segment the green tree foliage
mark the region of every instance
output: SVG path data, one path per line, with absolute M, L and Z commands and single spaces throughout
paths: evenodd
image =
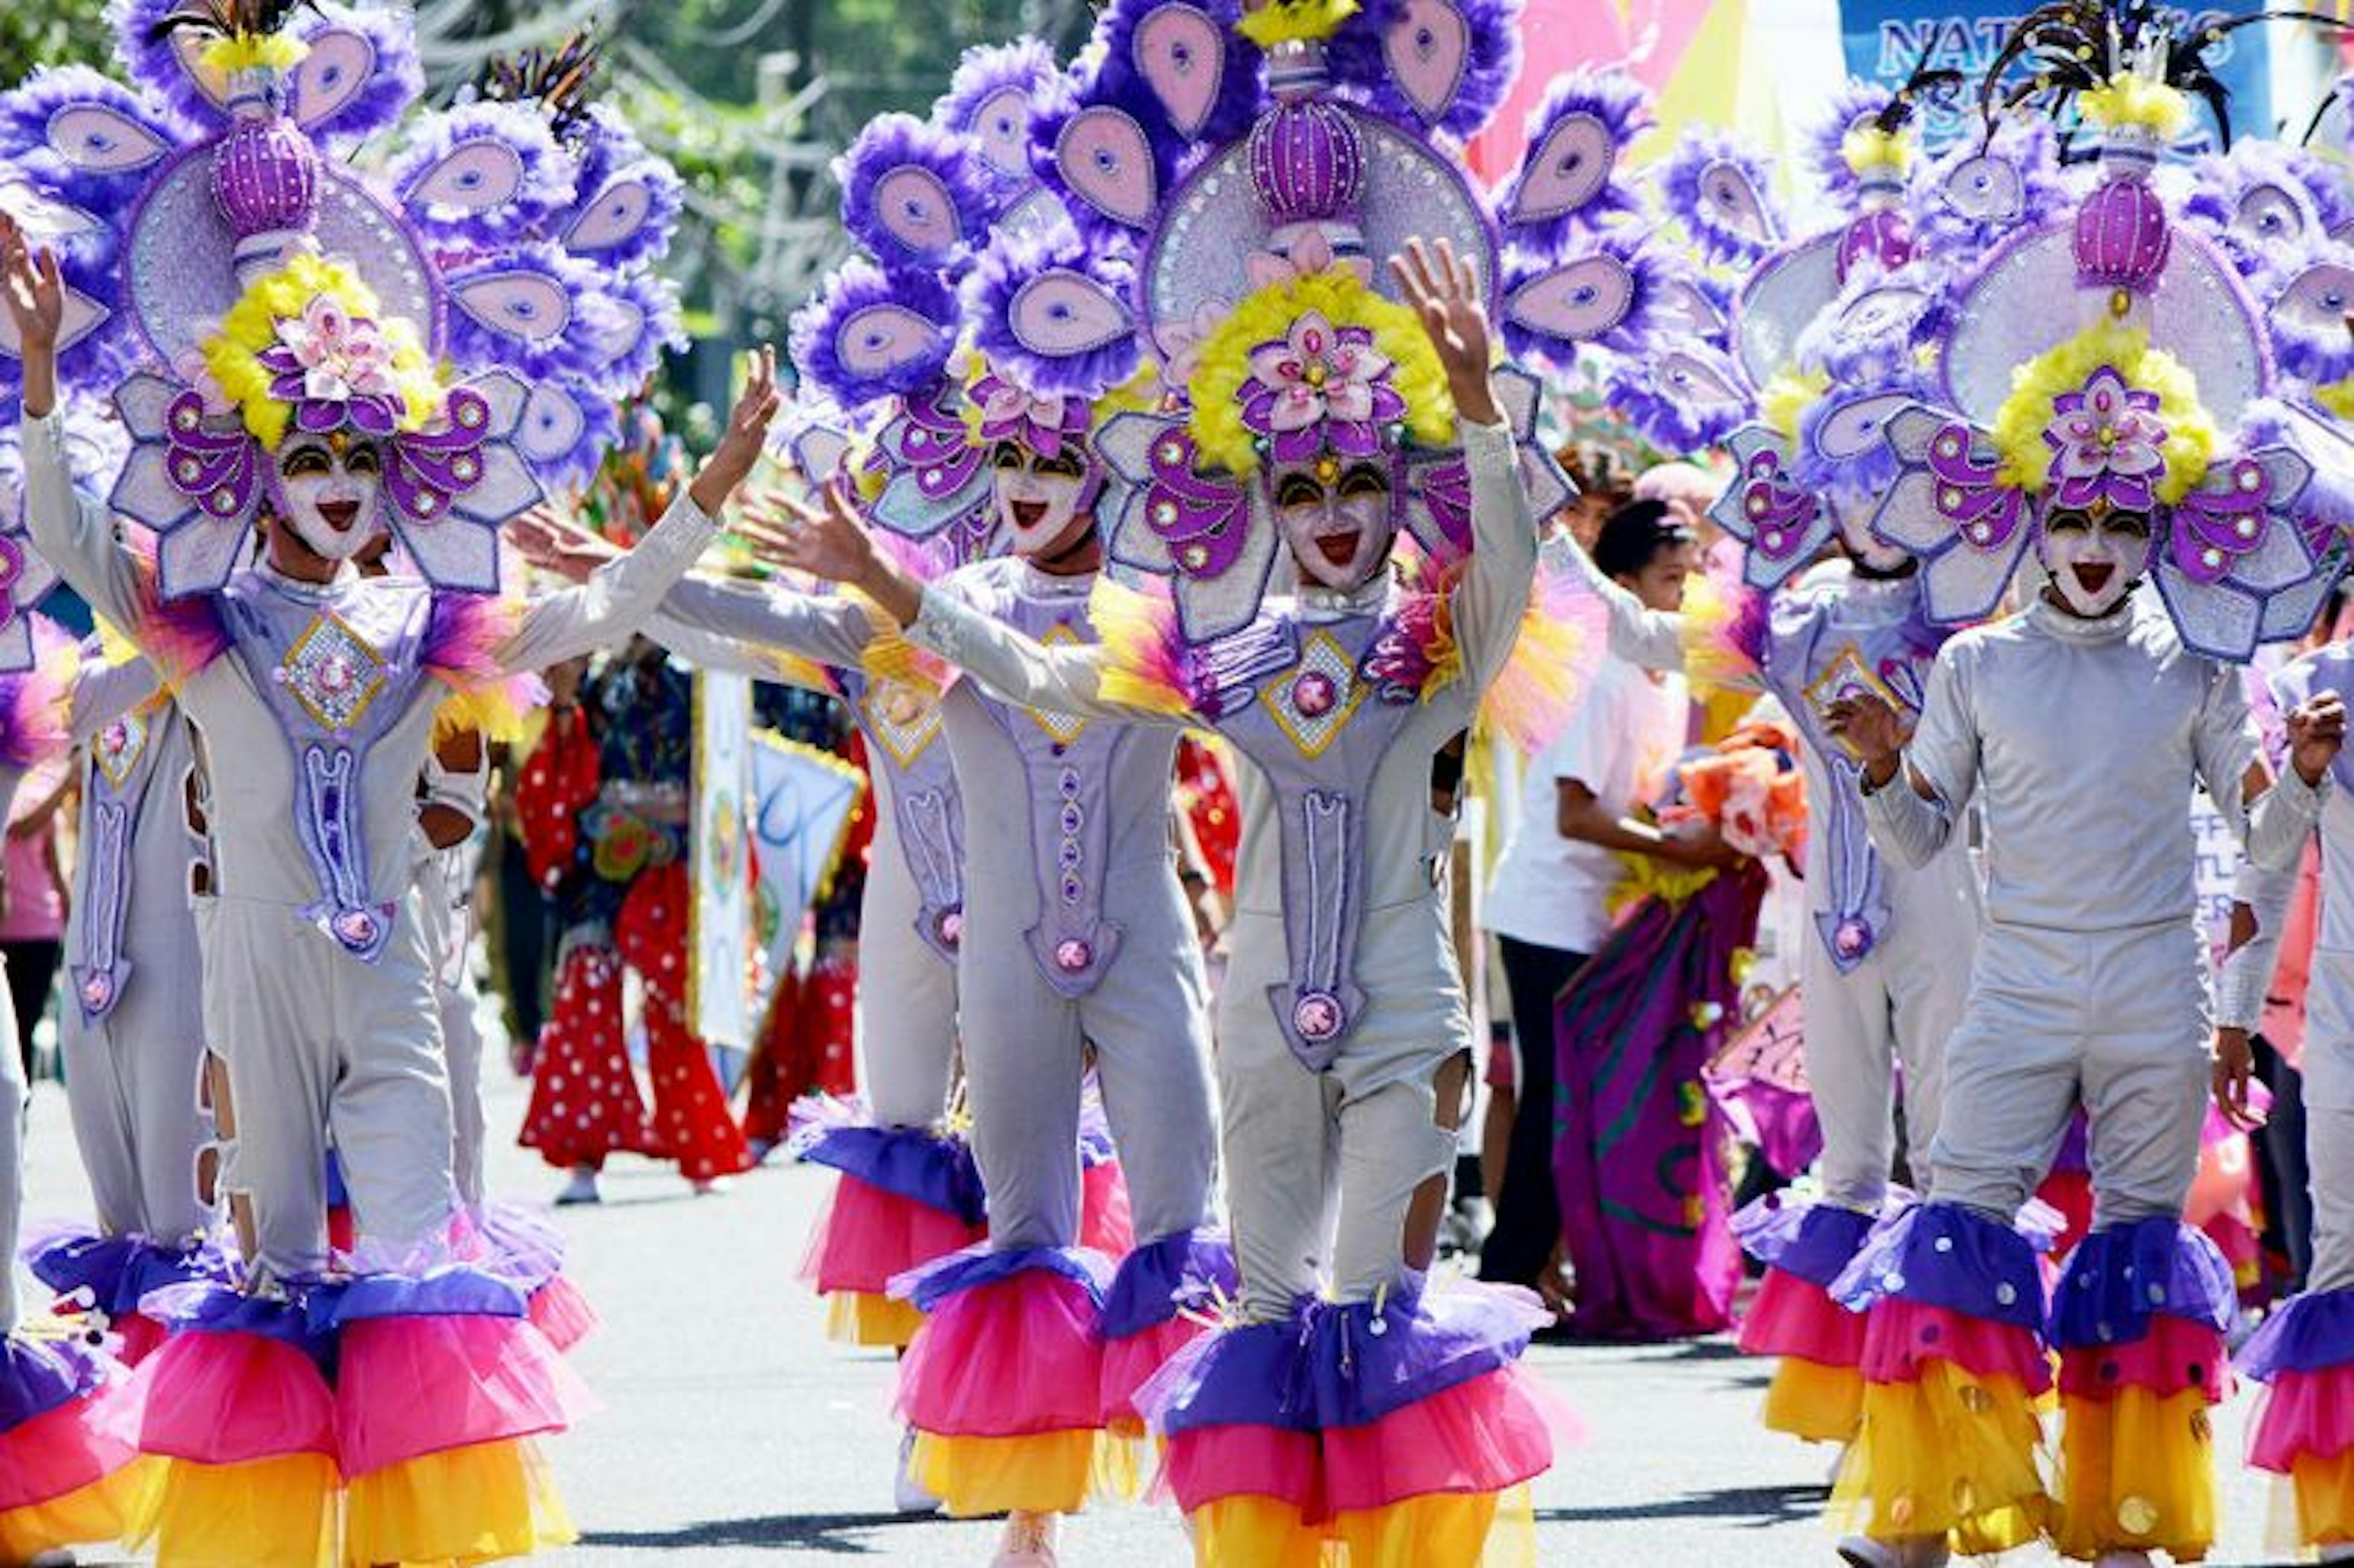
M 103 24 L 101 0 L 0 0 L 0 84 L 14 83 L 37 65 L 76 62 L 103 66 L 111 55 L 111 34 Z

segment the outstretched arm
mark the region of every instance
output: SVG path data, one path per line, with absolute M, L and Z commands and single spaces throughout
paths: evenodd
M 1128 720 L 1191 722 L 1192 715 L 1123 702 L 1105 694 L 1106 650 L 1099 644 L 1050 647 L 968 607 L 938 586 L 925 586 L 875 546 L 839 484 L 828 486 L 822 510 L 781 498 L 788 514 L 777 532 L 752 531 L 754 547 L 779 564 L 857 588 L 904 628 L 907 639 L 967 671 L 1001 701 L 1031 709 Z
M 15 221 L 0 212 L 0 293 L 18 337 L 23 366 L 22 453 L 27 524 L 37 550 L 72 588 L 117 625 L 134 631 L 140 621 L 136 562 L 118 540 L 108 510 L 77 493 L 65 452 L 56 371 L 64 287 L 54 252 L 32 250 Z
M 500 651 L 500 662 L 509 670 L 535 670 L 622 641 L 642 628 L 674 583 L 689 570 L 719 530 L 718 517 L 759 456 L 781 399 L 775 380 L 775 350 L 765 346 L 755 358 L 749 380 L 732 414 L 725 436 L 686 492 L 673 503 L 658 525 L 623 556 L 598 569 L 582 585 L 531 600 L 514 634 Z
M 1476 270 L 1445 238 L 1437 242 L 1435 254 L 1416 238 L 1389 264 L 1438 354 L 1458 413 L 1459 435 L 1471 485 L 1472 554 L 1465 576 L 1451 594 L 1450 609 L 1468 678 L 1475 690 L 1484 688 L 1511 656 L 1529 599 L 1537 557 L 1536 526 L 1520 475 L 1513 438 L 1495 400 L 1490 379 L 1491 344 Z
M 2296 866 L 2323 810 L 2331 785 L 2330 769 L 2344 739 L 2347 712 L 2338 694 L 2324 691 L 2299 704 L 2286 715 L 2287 761 L 2277 776 L 2264 760 L 2243 691 L 2234 671 L 2218 670 L 2194 737 L 2199 774 L 2211 798 L 2221 805 L 2231 800 L 2233 780 L 2237 780 L 2241 810 L 2225 814 L 2241 831 L 2249 862 L 2262 872 L 2285 872 Z
M 1919 725 L 1907 743 L 1899 716 L 1882 699 L 1866 694 L 1835 700 L 1826 710 L 1827 727 L 1834 737 L 1852 747 L 1864 765 L 1861 784 L 1870 836 L 1882 852 L 1907 867 L 1920 868 L 1947 845 L 1977 782 L 1977 736 L 1968 723 L 1964 678 L 1950 652 L 1935 661 Z
M 111 663 L 102 657 L 84 657 L 77 673 L 69 701 L 69 728 L 76 745 L 86 744 L 111 721 L 144 703 L 157 690 L 158 677 L 153 665 L 142 657 Z

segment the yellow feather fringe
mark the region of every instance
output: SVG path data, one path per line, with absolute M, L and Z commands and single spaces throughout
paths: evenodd
M 1188 386 L 1194 443 L 1206 464 L 1239 476 L 1256 471 L 1260 460 L 1252 432 L 1244 426 L 1239 391 L 1251 376 L 1249 355 L 1262 344 L 1285 339 L 1299 318 L 1318 312 L 1336 330 L 1355 327 L 1371 331 L 1375 350 L 1392 362 L 1393 385 L 1406 404 L 1408 427 L 1415 440 L 1426 446 L 1445 447 L 1454 440 L 1455 410 L 1443 367 L 1422 323 L 1411 309 L 1381 297 L 1352 272 L 1327 271 L 1268 285 L 1244 298 L 1205 342 Z
M 1246 15 L 1236 23 L 1236 30 L 1264 49 L 1288 41 L 1325 41 L 1361 9 L 1357 0 L 1269 0 L 1260 8 Z
M 307 42 L 285 34 L 261 35 L 239 34 L 222 37 L 205 46 L 198 58 L 206 69 L 227 75 L 262 69 L 287 71 L 302 61 L 311 52 Z
M 2105 87 L 2075 96 L 2081 116 L 2095 124 L 2109 127 L 2137 126 L 2145 128 L 2169 141 L 2180 134 L 2190 120 L 2190 104 L 2183 93 L 2168 84 L 2126 70 L 2114 75 Z
M 204 364 L 225 395 L 240 408 L 245 429 L 267 449 L 275 450 L 282 441 L 293 410 L 270 390 L 277 376 L 258 357 L 277 344 L 280 322 L 299 320 L 314 298 L 328 297 L 351 315 L 372 319 L 392 353 L 391 372 L 403 403 L 402 429 L 419 429 L 442 408 L 443 390 L 412 323 L 385 315 L 376 293 L 351 270 L 308 251 L 295 251 L 281 269 L 254 280 L 221 321 L 219 330 L 202 344 Z
M 2179 502 L 2205 478 L 2219 440 L 2212 419 L 2201 406 L 2194 375 L 2168 353 L 2150 346 L 2147 332 L 2103 320 L 2013 371 L 2012 388 L 1998 413 L 1992 438 L 2001 457 L 2001 482 L 2030 493 L 2041 493 L 2049 483 L 2050 450 L 2043 439 L 2058 397 L 2079 389 L 2098 368 L 2112 366 L 2136 389 L 2157 393 L 2160 403 L 2158 418 L 2167 429 L 2163 476 L 2156 487 L 2159 499 L 2169 504 Z
M 1104 652 L 1098 675 L 1098 694 L 1106 701 L 1143 712 L 1182 716 L 1193 711 L 1187 694 L 1167 677 L 1169 641 L 1173 634 L 1168 620 L 1174 611 L 1163 602 L 1118 583 L 1107 575 L 1099 577 L 1090 595 L 1088 615 Z
M 479 733 L 487 743 L 518 743 L 525 737 L 533 711 L 515 701 L 504 687 L 496 683 L 464 691 L 454 691 L 435 708 L 433 739 L 436 745 L 467 732 Z

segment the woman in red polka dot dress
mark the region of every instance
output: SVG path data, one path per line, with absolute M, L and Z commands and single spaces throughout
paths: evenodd
M 576 671 L 550 672 L 557 695 L 546 736 L 525 765 L 516 797 L 535 876 L 557 906 L 560 927 L 557 997 L 535 1058 L 532 1101 L 519 1140 L 571 1174 L 558 1202 L 598 1202 L 598 1176 L 609 1154 L 626 1150 L 674 1160 L 700 1193 L 751 1165 L 751 1157 L 705 1044 L 689 1027 L 686 1012 L 687 935 L 693 895 L 684 863 L 691 749 L 691 686 L 657 647 L 642 639 L 585 683 Z M 639 974 L 653 1110 L 650 1118 L 626 1051 L 623 968 Z

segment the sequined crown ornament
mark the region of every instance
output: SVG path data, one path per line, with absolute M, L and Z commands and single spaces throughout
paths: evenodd
M 2178 211 L 2151 176 L 2159 157 L 2190 122 L 2190 93 L 2221 103 L 2201 53 L 2218 37 L 2255 16 L 2177 36 L 2156 25 L 2147 6 L 2049 5 L 2024 18 L 1979 89 L 1982 104 L 2071 102 L 2100 136 L 2100 164 L 2075 208 L 1995 243 L 1938 329 L 1939 393 L 1907 403 L 1884 423 L 1899 471 L 1872 520 L 1877 535 L 1922 556 L 1929 613 L 1950 623 L 1991 612 L 2050 512 L 2120 511 L 2149 516 L 2156 539 L 2151 577 L 2186 646 L 2217 658 L 2244 660 L 2262 643 L 2303 633 L 2338 570 L 2330 536 L 2354 519 L 2354 447 L 2278 379 L 2268 323 L 2228 255 Z

